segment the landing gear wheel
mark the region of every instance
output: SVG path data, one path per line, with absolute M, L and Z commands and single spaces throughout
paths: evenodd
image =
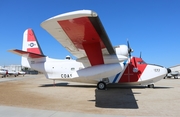
M 105 90 L 106 88 L 106 83 L 102 81 L 101 81 L 97 84 L 97 88 L 100 90 Z
M 178 79 L 178 76 L 174 76 L 174 79 Z
M 150 84 L 149 83 L 148 88 L 154 88 L 154 84 Z

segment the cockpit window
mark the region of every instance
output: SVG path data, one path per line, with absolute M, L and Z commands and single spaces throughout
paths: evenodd
M 70 56 L 65 56 L 67 57 L 64 59 L 69 60 L 72 58 Z
M 136 63 L 141 64 L 145 64 L 147 63 L 143 61 L 139 61 Z

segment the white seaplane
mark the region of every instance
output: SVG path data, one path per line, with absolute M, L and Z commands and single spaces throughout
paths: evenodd
M 93 83 L 97 84 L 97 88 L 101 90 L 106 89 L 107 84 L 112 83 L 117 83 L 125 85 L 145 85 L 149 87 L 154 87 L 154 83 L 162 79 L 166 76 L 167 72 L 166 68 L 158 65 L 148 64 L 143 61 L 142 58 L 132 57 L 131 54 L 132 50 L 129 45 L 120 45 L 113 47 L 99 18 L 97 13 L 91 10 L 79 10 L 58 15 L 48 19 L 41 23 L 42 28 L 43 28 L 57 40 L 63 46 L 73 55 L 78 59 L 74 60 L 68 57 L 62 60 L 50 58 L 43 54 L 37 39 L 32 29 L 25 30 L 23 37 L 23 45 L 22 50 L 14 49 L 9 51 L 22 56 L 22 66 L 28 67 L 39 71 L 45 74 L 47 79 L 68 81 L 72 82 Z M 58 54 L 58 49 L 56 53 Z

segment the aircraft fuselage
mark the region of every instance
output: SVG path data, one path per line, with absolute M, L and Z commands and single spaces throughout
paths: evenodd
M 161 66 L 148 64 L 144 62 L 141 58 L 133 57 L 131 57 L 131 59 L 126 60 L 122 62 L 116 63 L 112 63 L 88 67 L 84 67 L 83 63 L 79 62 L 75 60 L 62 60 L 52 59 L 47 57 L 43 59 L 40 59 L 44 61 L 36 60 L 37 61 L 31 60 L 31 64 L 32 63 L 30 67 L 36 70 L 40 71 L 44 73 L 48 79 L 57 80 L 88 83 L 97 83 L 100 81 L 107 80 L 107 83 L 131 84 L 136 85 L 146 85 L 154 83 L 162 79 L 166 76 L 167 72 L 167 69 Z

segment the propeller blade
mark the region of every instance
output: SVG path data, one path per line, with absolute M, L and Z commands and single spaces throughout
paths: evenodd
M 129 40 L 127 39 L 128 50 L 130 47 Z
M 130 46 L 128 38 L 127 40 L 128 52 L 129 56 L 131 56 L 131 54 L 133 51 L 131 47 Z

